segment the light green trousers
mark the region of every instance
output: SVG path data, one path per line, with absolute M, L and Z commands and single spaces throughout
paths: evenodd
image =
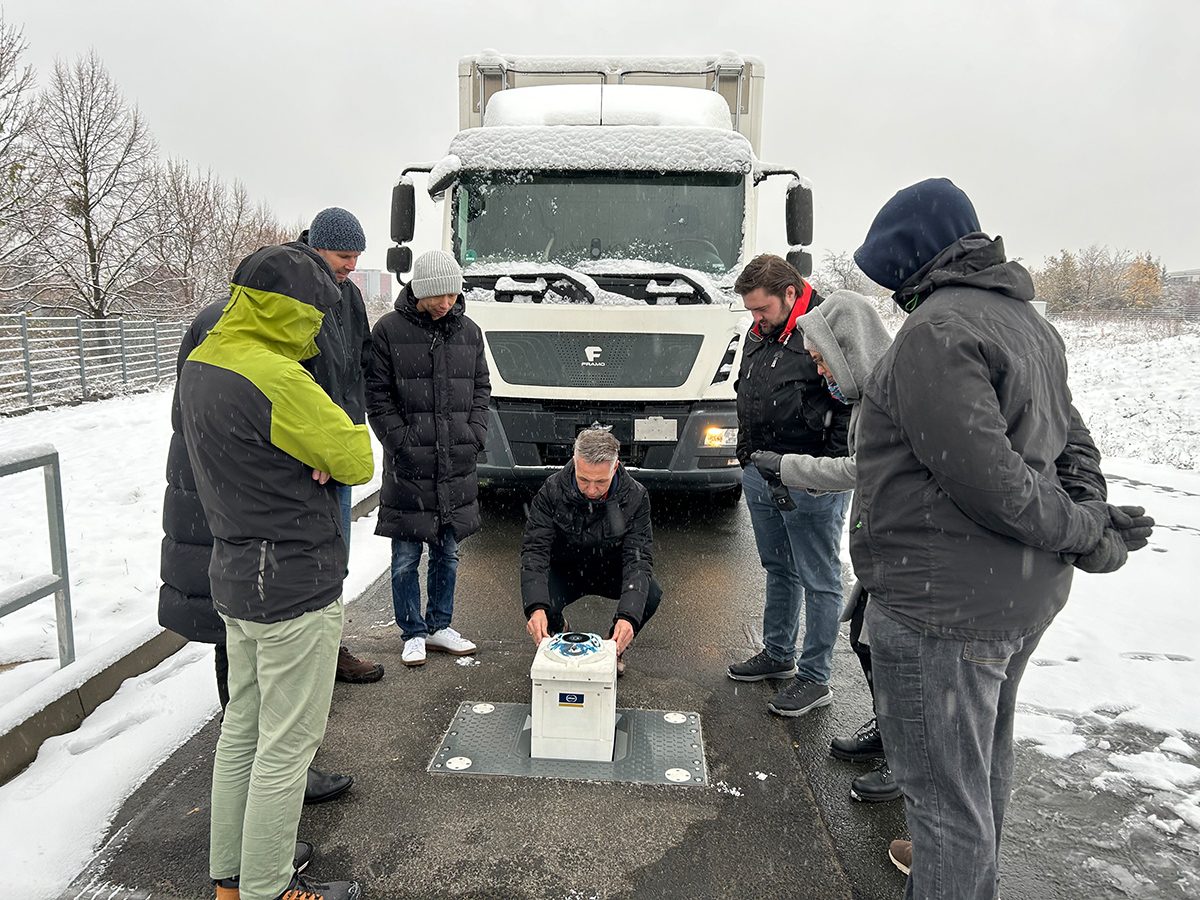
M 308 768 L 324 736 L 330 705 L 343 622 L 343 603 L 340 599 L 326 607 L 280 623 L 262 624 L 222 616 L 226 625 L 230 696 L 214 761 L 210 834 L 210 877 L 217 879 L 239 876 L 241 900 L 275 900 L 287 887 L 292 877 L 293 858 Z

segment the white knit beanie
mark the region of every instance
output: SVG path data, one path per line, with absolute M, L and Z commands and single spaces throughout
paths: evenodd
M 448 295 L 458 295 L 462 290 L 463 281 L 461 268 L 451 254 L 440 250 L 432 250 L 424 253 L 416 259 L 413 269 L 413 276 L 410 285 L 414 297 L 418 300 L 433 296 Z

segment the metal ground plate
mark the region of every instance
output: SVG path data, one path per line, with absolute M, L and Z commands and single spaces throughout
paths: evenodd
M 461 703 L 427 769 L 431 774 L 519 776 L 594 781 L 701 786 L 709 785 L 699 713 L 664 710 L 617 709 L 614 759 L 610 761 L 535 759 L 530 756 L 530 704 L 471 701 Z

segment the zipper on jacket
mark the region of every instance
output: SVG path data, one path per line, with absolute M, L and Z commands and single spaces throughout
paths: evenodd
M 259 568 L 258 573 L 258 590 L 260 601 L 265 602 L 265 566 L 267 551 L 267 541 L 261 541 Z

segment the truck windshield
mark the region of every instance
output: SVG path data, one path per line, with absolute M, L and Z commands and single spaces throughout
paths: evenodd
M 453 195 L 454 251 L 462 264 L 518 261 L 549 262 L 570 267 L 592 260 L 626 259 L 678 266 L 719 274 L 731 268 L 739 259 L 743 222 L 743 176 L 737 173 L 555 172 L 524 171 L 518 172 L 463 172 Z

